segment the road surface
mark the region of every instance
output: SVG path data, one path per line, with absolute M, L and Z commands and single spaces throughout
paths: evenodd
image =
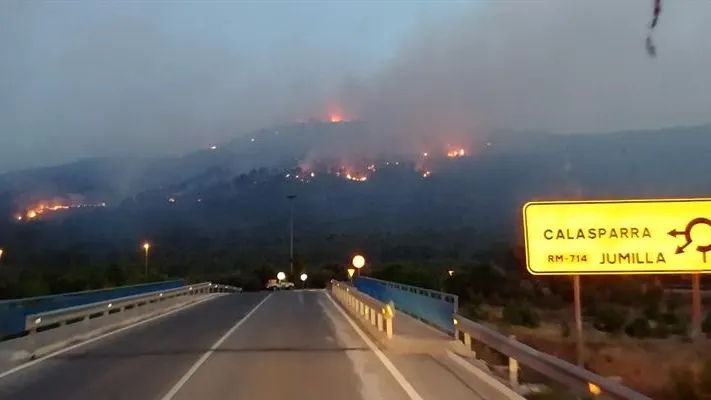
M 477 392 L 469 386 L 463 373 L 424 355 L 407 358 L 395 355 L 387 356 L 375 347 L 323 291 L 293 291 L 272 293 L 248 293 L 222 296 L 54 357 L 0 379 L 0 399 L 111 399 L 144 400 L 244 399 L 367 400 L 381 399 L 394 400 L 477 399 Z

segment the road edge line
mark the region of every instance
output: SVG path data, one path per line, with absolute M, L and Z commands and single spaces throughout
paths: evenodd
M 181 378 L 178 382 L 174 384 L 170 390 L 165 395 L 160 398 L 163 400 L 171 400 L 198 370 L 221 345 L 230 336 L 272 296 L 272 293 L 270 293 L 245 315 L 241 318 L 222 336 L 201 356 Z
M 67 347 L 63 348 L 22 364 L 0 373 L 0 380 L 1 380 L 13 374 L 52 358 L 62 354 L 81 347 L 101 340 L 111 336 L 139 326 L 176 313 L 221 296 L 211 296 L 188 304 L 182 307 L 141 320 L 134 323 L 105 333 Z
M 374 343 L 353 320 L 333 298 L 329 292 L 325 291 L 326 296 L 356 332 L 391 374 L 411 400 L 424 400 L 405 377 L 392 362 Z

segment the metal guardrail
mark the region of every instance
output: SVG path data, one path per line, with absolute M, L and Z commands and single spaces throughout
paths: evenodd
M 379 332 L 385 332 L 387 339 L 392 339 L 393 335 L 393 325 L 394 311 L 390 304 L 386 304 L 365 294 L 353 289 L 349 285 L 333 280 L 331 282 L 331 290 L 335 298 L 339 300 L 348 310 L 356 314 L 362 319 L 376 327 Z
M 455 328 L 452 321 L 452 315 L 458 312 L 458 296 L 443 292 L 392 282 L 366 277 L 357 277 L 354 281 L 354 285 L 359 291 L 385 303 L 392 301 L 395 305 L 395 308 L 438 328 L 450 334 L 454 332 Z
M 597 398 L 641 400 L 651 400 L 650 398 L 614 381 L 540 351 L 499 333 L 485 326 L 469 320 L 458 314 L 454 314 L 454 318 L 456 329 L 455 336 L 459 341 L 461 332 L 463 336 L 463 341 L 468 349 L 472 349 L 472 341 L 476 341 L 508 357 L 510 380 L 512 385 L 518 385 L 518 363 L 524 365 L 580 394 L 595 394 Z
M 396 308 L 442 330 L 453 334 L 456 339 L 463 341 L 466 346 L 471 352 L 473 343 L 495 351 L 508 358 L 509 384 L 513 387 L 519 385 L 519 364 L 554 383 L 563 386 L 579 395 L 595 395 L 599 398 L 641 400 L 648 400 L 648 397 L 612 380 L 537 350 L 516 340 L 501 334 L 485 326 L 467 319 L 458 313 L 458 296 L 397 283 L 359 276 L 355 281 L 355 285 L 358 290 L 382 302 L 393 301 Z M 446 317 L 449 323 L 443 322 Z
M 204 293 L 232 291 L 237 293 L 242 289 L 227 285 L 213 284 L 209 282 L 183 286 L 178 288 L 158 291 L 102 301 L 61 309 L 27 315 L 25 319 L 25 330 L 31 334 L 46 328 L 62 326 L 70 322 L 91 318 L 93 316 L 119 312 L 149 303 L 153 303 L 180 296 Z
M 22 334 L 25 326 L 25 319 L 26 315 L 78 306 L 108 300 L 163 290 L 168 290 L 184 286 L 186 284 L 181 280 L 170 280 L 172 281 L 154 282 L 133 285 L 116 287 L 33 297 L 4 300 L 0 301 L 0 340 Z

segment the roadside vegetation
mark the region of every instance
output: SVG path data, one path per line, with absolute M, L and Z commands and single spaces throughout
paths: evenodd
M 361 252 L 368 256 L 369 264 L 361 273 L 378 278 L 436 290 L 444 290 L 459 296 L 461 313 L 471 319 L 488 325 L 538 349 L 569 361 L 575 358 L 571 279 L 564 277 L 533 277 L 524 269 L 522 249 L 499 245 L 471 252 L 453 251 L 444 234 L 434 237 L 423 234 L 421 238 L 391 236 L 390 243 L 378 241 L 378 235 L 371 238 L 378 246 L 362 241 L 349 248 L 352 237 L 331 235 L 326 239 L 300 242 L 294 261 L 294 275 L 308 272 L 308 287 L 324 287 L 330 279 L 347 280 L 346 267 L 353 252 Z M 623 383 L 658 399 L 705 399 L 711 396 L 711 340 L 691 341 L 690 294 L 663 291 L 665 284 L 684 282 L 675 277 L 582 277 L 582 299 L 586 348 L 585 367 L 597 373 L 620 378 Z M 144 260 L 139 252 L 126 256 L 105 255 L 101 257 L 79 248 L 61 251 L 42 251 L 33 264 L 16 265 L 10 257 L 0 265 L 0 298 L 15 298 L 76 291 L 179 278 L 193 282 L 206 280 L 239 286 L 247 290 L 262 290 L 266 282 L 280 271 L 289 273 L 281 242 L 257 247 L 215 248 L 200 249 L 201 242 L 196 240 L 193 247 L 161 243 L 162 247 L 149 257 L 148 274 L 144 275 Z M 711 335 L 711 318 L 707 314 L 703 323 L 704 332 Z M 710 305 L 704 300 L 704 310 Z

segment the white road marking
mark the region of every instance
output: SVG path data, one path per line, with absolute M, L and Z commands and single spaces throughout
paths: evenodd
M 353 320 L 336 302 L 330 294 L 326 292 L 326 295 L 336 308 L 347 321 L 360 337 L 373 352 L 395 379 L 411 400 L 424 400 L 422 398 L 404 376 L 387 357 L 372 341 L 360 328 Z
M 205 298 L 168 312 L 154 316 L 144 320 L 139 321 L 133 324 L 117 329 L 70 346 L 61 349 L 8 370 L 0 373 L 0 380 L 8 376 L 37 364 L 62 354 L 86 345 L 103 339 L 127 330 L 153 321 L 176 313 L 204 302 L 222 296 L 220 295 L 216 295 Z
M 248 313 L 243 317 L 228 331 L 221 337 L 205 352 L 201 358 L 196 361 L 193 365 L 171 389 L 167 394 L 162 397 L 162 400 L 168 400 L 172 399 L 200 367 L 222 344 L 229 336 L 233 333 L 251 316 L 273 295 L 269 294 Z

